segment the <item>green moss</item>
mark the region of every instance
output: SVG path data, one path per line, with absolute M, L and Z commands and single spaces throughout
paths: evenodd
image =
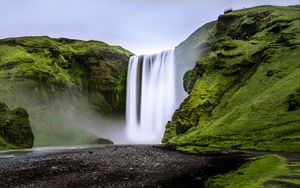
M 215 148 L 207 147 L 191 146 L 178 146 L 177 145 L 176 150 L 188 153 L 194 153 L 209 152 L 219 152 L 219 150 Z
M 0 150 L 2 149 L 15 148 L 23 148 L 32 147 L 33 145 L 33 140 L 34 140 L 30 125 L 28 118 L 28 114 L 26 110 L 20 107 L 13 109 L 9 109 L 5 103 L 0 103 Z
M 264 182 L 268 181 L 274 177 L 283 173 L 287 171 L 284 160 L 281 156 L 274 155 L 259 156 L 261 157 L 252 158 L 250 162 L 247 163 L 235 171 L 230 172 L 226 174 L 213 177 L 206 181 L 206 187 L 221 188 L 238 188 L 242 187 L 247 188 L 254 188 L 262 186 Z
M 194 69 L 185 74 L 185 87 L 189 94 L 180 107 L 174 114 L 171 121 L 167 124 L 163 142 L 170 145 L 181 146 L 194 146 L 218 148 L 251 149 L 285 151 L 300 151 L 299 139 L 300 131 L 299 91 L 300 91 L 299 77 L 300 63 L 296 60 L 300 58 L 300 40 L 299 35 L 300 27 L 297 21 L 299 17 L 299 7 L 280 7 L 264 6 L 236 11 L 220 16 L 217 22 L 216 35 L 211 36 L 208 41 L 212 41 L 210 51 L 198 60 Z M 279 24 L 278 28 L 273 28 L 275 24 Z
M 25 37 L 4 39 L 0 40 L 0 100 L 5 102 L 12 106 L 23 106 L 28 110 L 33 131 L 35 135 L 35 145 L 45 145 L 68 144 L 89 143 L 95 136 L 77 127 L 72 125 L 73 123 L 67 120 L 68 114 L 76 108 L 87 114 L 94 110 L 106 115 L 115 114 L 125 114 L 125 108 L 126 82 L 127 66 L 128 60 L 132 53 L 118 46 L 112 46 L 103 42 L 95 41 L 84 41 L 61 38 L 57 39 L 45 37 Z M 75 113 L 80 113 L 79 110 Z
M 104 97 L 100 94 L 96 94 L 93 99 L 93 104 L 99 108 L 98 110 L 101 111 L 107 111 L 108 108 L 110 108 L 109 104 L 107 102 Z
M 10 144 L 5 140 L 1 137 L 0 138 L 0 150 L 6 149 L 10 149 L 17 148 L 17 147 L 11 144 Z

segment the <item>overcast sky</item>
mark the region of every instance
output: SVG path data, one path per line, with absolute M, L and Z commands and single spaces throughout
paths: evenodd
M 226 8 L 231 7 L 234 9 L 266 4 L 275 5 L 286 5 L 299 4 L 299 0 L 195 0 L 0 0 L 0 38 L 23 36 L 47 35 L 51 37 L 62 37 L 89 40 L 100 40 L 110 44 L 120 45 L 136 54 L 160 52 L 159 51 L 173 48 L 188 37 L 191 33 L 204 24 L 217 18 Z

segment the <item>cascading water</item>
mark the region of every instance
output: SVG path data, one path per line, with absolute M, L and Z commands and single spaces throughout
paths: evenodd
M 175 109 L 175 102 L 176 98 L 175 93 L 175 75 L 174 54 L 174 50 L 168 50 L 157 54 L 149 55 L 134 56 L 130 58 L 129 64 L 127 81 L 126 122 L 127 134 L 130 140 L 135 143 L 160 143 L 167 122 L 171 117 Z

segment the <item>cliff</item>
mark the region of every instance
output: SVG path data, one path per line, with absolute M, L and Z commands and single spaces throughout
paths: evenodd
M 26 110 L 20 107 L 13 109 L 9 109 L 7 105 L 4 103 L 0 102 L 0 150 L 2 149 L 13 148 L 29 148 L 33 146 L 34 137 L 31 128 L 28 117 L 28 114 Z
M 300 133 L 300 87 L 299 83 L 300 53 L 300 43 L 299 6 L 281 7 L 262 6 L 234 11 L 220 16 L 218 20 L 205 26 L 180 45 L 181 50 L 191 48 L 200 50 L 199 54 L 200 58 L 196 63 L 195 67 L 184 75 L 184 87 L 188 95 L 174 114 L 171 120 L 166 126 L 163 143 L 174 146 L 178 149 L 193 152 L 226 148 L 290 151 L 300 151 L 299 145 Z M 204 45 L 204 50 L 200 49 Z
M 103 42 L 95 41 L 84 41 L 61 38 L 57 39 L 44 36 L 42 37 L 25 37 L 4 39 L 0 40 L 0 100 L 5 102 L 12 106 L 21 106 L 28 110 L 30 116 L 30 120 L 35 137 L 35 145 L 76 144 L 93 142 L 97 138 L 93 135 L 80 128 L 85 126 L 84 121 L 82 121 L 80 126 L 73 126 L 73 124 L 85 118 L 89 119 L 87 116 L 95 111 L 105 115 L 116 114 L 123 114 L 125 110 L 126 80 L 127 66 L 129 57 L 132 53 L 118 46 L 112 46 Z

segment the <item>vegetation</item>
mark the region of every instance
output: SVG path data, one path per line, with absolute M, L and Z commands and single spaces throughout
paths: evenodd
M 163 143 L 177 146 L 180 150 L 193 151 L 195 147 L 271 150 L 282 151 L 300 151 L 300 86 L 299 82 L 300 56 L 300 43 L 299 6 L 282 7 L 263 6 L 235 11 L 219 16 L 217 21 L 205 26 L 201 31 L 202 35 L 206 31 L 207 38 L 202 37 L 200 46 L 206 44 L 209 48 L 197 62 L 193 70 L 187 72 L 184 77 L 185 88 L 189 95 L 174 114 L 171 121 L 167 123 Z
M 2 149 L 13 148 L 24 148 L 32 147 L 33 145 L 34 138 L 31 129 L 28 117 L 28 114 L 26 110 L 20 107 L 13 109 L 9 109 L 7 105 L 4 103 L 0 102 L 0 150 Z
M 299 178 L 300 178 L 299 173 L 300 166 L 299 159 L 295 161 L 294 159 L 289 161 L 283 157 L 278 155 L 273 155 L 264 155 L 256 157 L 249 158 L 247 163 L 243 165 L 238 169 L 230 172 L 226 174 L 222 174 L 209 178 L 206 182 L 206 187 L 210 188 L 211 187 L 216 188 L 220 187 L 225 188 L 238 188 L 242 187 L 246 188 L 267 187 L 279 188 L 280 187 L 297 187 L 300 185 Z
M 32 37 L 10 38 L 0 40 L 0 101 L 4 101 L 12 107 L 21 106 L 27 109 L 29 114 L 30 120 L 35 137 L 35 145 L 48 145 L 89 143 L 96 139 L 96 136 L 83 130 L 78 127 L 74 126 L 74 121 L 82 118 L 94 110 L 103 114 L 123 114 L 125 110 L 126 80 L 127 65 L 129 57 L 132 53 L 118 46 L 111 46 L 102 42 L 94 41 L 82 41 L 62 38 L 58 39 L 50 38 L 46 37 Z M 70 121 L 75 116 L 76 120 Z M 84 128 L 84 124 L 79 126 Z
M 263 185 L 264 182 L 271 179 L 276 176 L 282 174 L 286 169 L 284 159 L 277 155 L 267 155 L 263 156 L 257 157 L 249 159 L 252 160 L 245 164 L 235 171 L 233 171 L 223 175 L 219 175 L 215 177 L 210 178 L 206 183 L 206 187 L 219 188 L 241 188 L 239 187 L 248 188 L 255 188 Z

